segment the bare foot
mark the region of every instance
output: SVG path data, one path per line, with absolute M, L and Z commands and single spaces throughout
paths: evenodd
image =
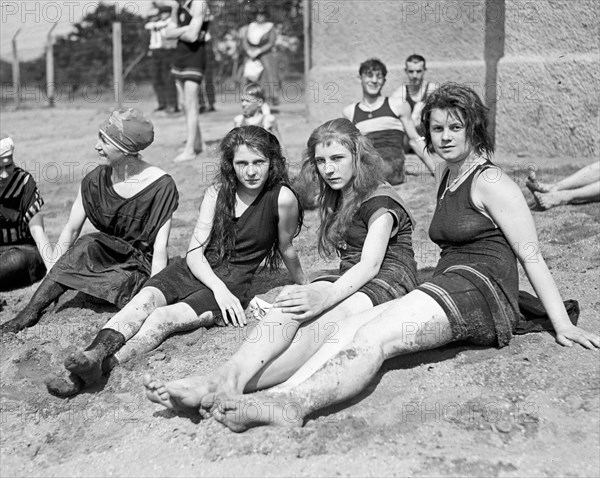
M 218 421 L 236 433 L 242 432 L 250 428 L 260 426 L 302 427 L 303 423 L 302 409 L 298 403 L 291 402 L 286 399 L 286 395 L 262 394 L 253 394 L 248 396 L 229 397 L 225 395 L 221 395 L 213 409 L 212 416 Z
M 198 145 L 195 145 L 194 148 L 194 153 L 196 153 L 196 155 L 200 154 L 204 151 L 206 150 L 206 146 L 204 142 L 203 142 Z M 179 153 L 183 153 L 187 151 L 185 146 L 180 148 L 176 151 Z
M 172 410 L 180 411 L 188 413 L 199 413 L 198 409 L 200 408 L 203 396 L 216 391 L 217 386 L 205 377 L 201 376 L 194 376 L 165 383 L 159 380 L 155 379 L 149 374 L 145 374 L 143 378 L 143 382 L 146 389 L 146 395 L 149 400 Z
M 547 193 L 533 192 L 537 203 L 542 210 L 546 210 L 558 206 L 568 204 L 570 203 L 570 199 L 569 195 L 567 191 L 556 191 Z
M 194 152 L 190 153 L 185 151 L 175 157 L 173 161 L 177 163 L 180 162 L 184 162 L 188 161 L 193 160 L 196 158 L 197 154 Z
M 532 192 L 538 192 L 547 193 L 553 191 L 553 186 L 550 184 L 540 183 L 537 178 L 535 171 L 530 171 L 527 179 L 525 183 L 527 188 Z

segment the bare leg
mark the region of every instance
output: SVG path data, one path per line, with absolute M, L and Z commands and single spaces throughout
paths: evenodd
M 537 202 L 542 209 L 546 210 L 559 205 L 576 204 L 591 202 L 596 202 L 600 201 L 600 181 L 576 189 L 560 190 L 555 190 L 547 193 L 537 192 L 533 192 Z
M 545 193 L 557 191 L 572 190 L 582 188 L 593 183 L 596 183 L 600 181 L 600 161 L 597 161 L 579 170 L 573 174 L 555 183 L 551 183 L 547 184 L 539 182 L 534 171 L 531 171 L 526 182 L 527 187 L 533 192 L 535 191 Z
M 163 293 L 158 289 L 154 287 L 144 287 L 127 305 L 116 314 L 105 324 L 103 328 L 116 330 L 122 333 L 126 340 L 130 340 L 137 333 L 148 318 L 153 312 L 159 308 L 167 306 L 167 302 Z
M 195 159 L 196 155 L 203 151 L 203 145 L 199 117 L 199 94 L 200 84 L 193 81 L 183 81 L 183 88 L 184 110 L 185 113 L 187 128 L 187 137 L 183 152 L 174 159 L 175 162 L 185 161 Z
M 66 397 L 79 392 L 85 385 L 89 386 L 97 382 L 104 372 L 108 371 L 115 364 L 112 355 L 120 348 L 137 332 L 151 313 L 159 307 L 166 305 L 166 300 L 161 291 L 153 287 L 146 287 L 141 290 L 127 305 L 105 324 L 89 347 L 84 350 L 80 350 L 68 356 L 64 361 L 65 370 L 47 377 L 45 382 L 49 392 L 60 397 Z
M 224 364 L 208 376 L 193 376 L 178 380 L 164 383 L 155 379 L 148 375 L 143 378 L 147 397 L 152 401 L 174 409 L 197 412 L 205 395 L 211 395 L 217 392 L 224 392 L 236 394 L 243 393 L 245 386 L 258 371 L 287 348 L 292 341 L 299 326 L 291 314 L 284 314 L 278 309 L 274 309 L 248 332 L 248 337 L 257 337 L 256 340 L 245 340 L 235 354 Z M 212 407 L 212 401 L 207 408 Z
M 581 169 L 575 173 L 563 179 L 555 184 L 556 188 L 555 190 L 561 190 L 581 188 L 592 183 L 600 181 L 600 161 L 597 161 Z
M 259 370 L 244 387 L 245 393 L 271 387 L 281 383 L 288 379 L 300 369 L 309 360 L 324 347 L 339 350 L 344 344 L 350 342 L 359 325 L 351 326 L 350 317 L 357 317 L 372 318 L 376 315 L 371 300 L 364 294 L 359 292 L 349 297 L 311 322 L 303 323 L 298 329 L 287 327 L 292 329 L 295 335 L 290 334 L 290 330 L 281 330 L 292 341 L 287 348 Z M 280 311 L 274 311 L 272 315 L 267 315 L 264 320 L 270 320 L 276 324 L 279 319 L 276 314 Z M 361 312 L 360 316 L 353 315 Z M 331 352 L 327 358 L 335 353 Z
M 175 80 L 176 94 L 177 98 L 176 99 L 177 108 L 180 110 L 184 110 L 183 91 L 183 85 L 181 81 L 179 80 Z
M 366 295 L 359 293 L 353 295 L 309 325 L 303 328 L 304 334 L 296 334 L 300 325 L 293 315 L 284 313 L 279 309 L 273 309 L 248 333 L 248 337 L 231 359 L 208 376 L 193 376 L 165 383 L 148 376 L 144 381 L 149 399 L 170 408 L 182 409 L 185 402 L 188 411 L 196 410 L 200 407 L 209 411 L 217 394 L 223 392 L 237 394 L 280 383 L 290 377 L 328 338 L 328 333 L 339 329 L 334 324 L 355 311 L 368 309 L 373 305 Z M 280 294 L 285 294 L 290 289 L 286 288 Z
M 144 322 L 135 336 L 132 337 L 115 355 L 119 363 L 123 363 L 137 355 L 146 353 L 152 350 L 158 346 L 171 334 L 185 331 L 194 330 L 200 327 L 206 327 L 214 325 L 214 318 L 213 313 L 209 311 L 198 316 L 188 304 L 184 303 L 177 303 L 177 304 L 161 307 L 152 312 Z
M 306 380 L 325 364 L 326 362 L 349 344 L 353 339 L 358 330 L 379 315 L 389 307 L 389 303 L 385 303 L 378 306 L 350 316 L 340 322 L 340 329 L 331 340 L 327 340 L 295 373 L 284 382 L 276 386 L 277 391 L 288 391 Z
M 212 413 L 215 418 L 233 431 L 240 432 L 254 426 L 267 425 L 277 425 L 300 426 L 307 415 L 322 408 L 345 401 L 357 395 L 370 383 L 385 360 L 403 354 L 435 348 L 450 342 L 452 338 L 449 322 L 442 308 L 429 296 L 419 291 L 414 291 L 403 298 L 390 302 L 388 307 L 375 318 L 359 329 L 351 343 L 326 362 L 315 374 L 286 393 L 281 393 L 277 386 L 268 392 L 229 398 L 223 397 L 213 408 Z

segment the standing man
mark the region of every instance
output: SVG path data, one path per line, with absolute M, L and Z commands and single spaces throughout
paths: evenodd
M 177 100 L 177 93 L 175 83 L 170 74 L 170 67 L 174 50 L 177 46 L 177 40 L 164 38 L 163 33 L 171 21 L 172 12 L 172 8 L 168 6 L 160 6 L 153 2 L 153 6 L 148 15 L 148 21 L 145 25 L 145 29 L 149 30 L 150 34 L 149 52 L 148 55 L 151 59 L 152 69 L 152 82 L 158 102 L 158 106 L 155 111 L 161 111 L 165 110 L 170 113 L 175 113 L 179 111 Z
M 393 93 L 392 97 L 397 97 L 409 103 L 411 110 L 411 115 L 413 122 L 418 129 L 421 122 L 420 116 L 426 99 L 436 88 L 436 84 L 424 81 L 424 77 L 426 69 L 426 61 L 423 56 L 416 54 L 411 54 L 405 61 L 405 71 L 408 79 L 408 83 L 404 84 Z M 413 152 L 407 140 L 405 139 L 404 147 L 405 153 Z
M 184 149 L 173 161 L 177 162 L 193 160 L 204 148 L 199 120 L 199 95 L 206 65 L 205 36 L 208 29 L 210 14 L 207 0 L 177 0 L 177 27 L 167 27 L 165 37 L 179 40 L 175 50 L 171 72 L 175 79 L 178 90 L 182 97 L 187 126 L 187 137 Z
M 405 174 L 404 163 L 405 159 L 403 145 L 406 133 L 411 145 L 429 172 L 433 175 L 436 165 L 424 147 L 424 140 L 418 135 L 411 117 L 411 109 L 407 102 L 397 97 L 384 97 L 381 92 L 386 80 L 387 70 L 386 66 L 378 59 L 370 59 L 360 64 L 359 73 L 363 95 L 362 100 L 345 108 L 343 112 L 344 117 L 352 121 L 363 134 L 372 141 L 376 149 L 384 159 L 385 176 L 387 181 L 393 185 L 400 184 L 405 181 Z

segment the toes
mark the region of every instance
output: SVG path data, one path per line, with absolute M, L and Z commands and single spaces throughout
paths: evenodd
M 153 385 L 154 381 L 152 377 L 149 373 L 147 373 L 143 375 L 143 380 L 142 378 L 143 384 L 146 388 L 153 388 Z
M 210 393 L 205 395 L 201 398 L 201 402 L 200 407 L 206 410 L 210 410 L 210 408 L 212 408 L 215 403 L 217 399 L 217 395 L 214 393 Z

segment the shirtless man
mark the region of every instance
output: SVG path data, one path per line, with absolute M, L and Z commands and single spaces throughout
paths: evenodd
M 426 62 L 425 58 L 417 54 L 412 54 L 405 60 L 405 71 L 409 82 L 404 84 L 395 91 L 392 96 L 398 97 L 409 103 L 411 109 L 413 122 L 418 126 L 420 123 L 420 115 L 426 99 L 436 88 L 436 84 L 424 81 L 424 77 L 426 70 Z
M 426 98 L 437 88 L 436 84 L 424 81 L 424 77 L 426 69 L 426 62 L 425 58 L 417 54 L 412 54 L 405 60 L 405 71 L 408 79 L 408 83 L 404 84 L 395 91 L 392 96 L 397 97 L 409 103 L 411 110 L 411 117 L 418 131 L 421 121 L 421 114 Z M 404 149 L 405 153 L 414 153 L 405 137 Z
M 424 140 L 418 135 L 411 117 L 411 110 L 408 102 L 396 97 L 384 97 L 381 92 L 386 80 L 387 70 L 386 66 L 378 59 L 369 59 L 361 64 L 359 68 L 359 76 L 362 88 L 363 96 L 360 102 L 351 104 L 344 109 L 343 116 L 352 121 L 362 133 L 370 139 L 384 160 L 385 176 L 387 181 L 393 185 L 401 184 L 405 181 L 404 156 L 403 146 L 405 134 L 408 136 L 410 144 L 432 176 L 435 170 L 435 164 L 428 152 L 424 148 Z
M 600 160 L 581 169 L 575 173 L 555 183 L 539 183 L 535 172 L 531 171 L 526 181 L 526 185 L 533 194 L 540 209 L 545 210 L 556 206 L 570 204 L 577 204 L 600 201 Z

